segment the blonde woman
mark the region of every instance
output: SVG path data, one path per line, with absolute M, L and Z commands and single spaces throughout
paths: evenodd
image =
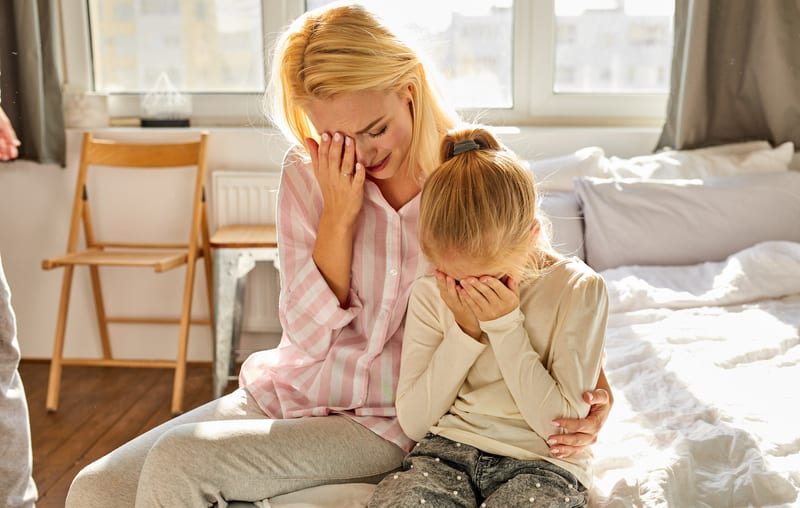
M 308 12 L 295 21 L 282 35 L 276 48 L 268 97 L 274 121 L 296 145 L 286 156 L 279 190 L 277 219 L 281 285 L 279 310 L 283 333 L 278 349 L 251 354 L 240 371 L 240 389 L 146 433 L 84 469 L 73 482 L 67 500 L 67 506 L 168 506 L 202 506 L 234 500 L 255 501 L 308 487 L 331 483 L 378 482 L 387 472 L 397 469 L 412 443 L 395 419 L 394 392 L 398 375 L 404 316 L 411 283 L 427 269 L 416 236 L 419 195 L 426 173 L 438 165 L 439 139 L 459 121 L 439 97 L 416 53 L 363 8 L 346 6 Z M 611 407 L 606 390 L 595 390 L 597 414 L 591 419 L 563 421 L 586 430 L 568 435 L 578 451 L 592 441 Z
M 447 159 L 426 181 L 420 204 L 419 238 L 422 251 L 435 268 L 435 273 L 415 281 L 408 309 L 396 403 L 398 419 L 405 433 L 419 443 L 404 460 L 403 471 L 389 475 L 378 486 L 369 505 L 375 507 L 434 506 L 439 507 L 584 506 L 593 475 L 588 455 L 559 458 L 549 452 L 550 421 L 557 416 L 585 417 L 590 409 L 581 395 L 596 384 L 601 369 L 608 305 L 604 280 L 580 260 L 563 258 L 554 252 L 539 222 L 533 178 L 523 165 L 485 129 L 477 127 L 456 131 L 444 140 L 442 153 Z

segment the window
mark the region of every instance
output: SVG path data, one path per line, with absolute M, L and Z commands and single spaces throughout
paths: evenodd
M 190 1 L 134 0 L 89 0 L 89 11 L 92 42 L 91 47 L 95 91 L 105 93 L 146 93 L 155 85 L 162 74 L 181 92 L 199 92 L 231 93 L 242 92 L 258 93 L 264 89 L 264 64 L 265 58 L 260 0 L 194 0 Z
M 515 42 L 515 71 L 525 72 L 525 78 L 520 82 L 519 74 L 515 74 L 515 108 L 522 108 L 532 123 L 551 125 L 660 125 L 666 112 L 666 102 L 671 65 L 672 35 L 674 0 L 533 0 L 519 3 L 514 22 L 527 28 L 527 41 L 518 35 Z M 529 93 L 520 93 L 518 89 L 523 84 Z
M 559 36 L 555 49 L 556 68 L 573 68 L 582 79 L 561 80 L 557 73 L 553 88 L 555 93 L 606 93 L 610 94 L 667 93 L 669 84 L 666 80 L 671 62 L 673 2 L 646 0 L 589 1 L 585 0 L 555 0 L 555 19 Z M 569 38 L 561 37 L 561 34 L 576 34 Z
M 445 94 L 454 105 L 460 108 L 513 108 L 512 85 L 513 43 L 513 0 L 436 0 L 405 0 L 401 2 L 388 2 L 384 0 L 361 0 L 361 4 L 378 14 L 393 30 L 412 42 L 431 61 L 438 72 Z M 307 8 L 313 9 L 332 2 L 328 0 L 307 0 Z M 409 13 L 425 13 L 418 16 L 409 16 Z
M 384 0 L 359 0 L 422 49 L 440 75 L 446 96 L 469 117 L 488 122 L 536 125 L 660 124 L 665 111 L 671 57 L 673 0 L 406 0 L 399 2 Z M 109 108 L 113 116 L 139 116 L 143 95 L 165 76 L 178 90 L 191 95 L 194 125 L 263 125 L 261 98 L 266 82 L 268 51 L 280 30 L 305 10 L 323 5 L 330 0 L 88 0 L 78 9 L 62 9 L 69 91 L 109 93 Z

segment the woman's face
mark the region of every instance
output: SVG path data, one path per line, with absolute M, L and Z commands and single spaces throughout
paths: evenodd
M 306 113 L 320 135 L 326 132 L 332 135 L 338 132 L 355 140 L 356 160 L 366 168 L 367 176 L 374 180 L 387 180 L 397 175 L 407 174 L 407 165 L 412 136 L 411 93 L 406 90 L 400 92 L 358 92 L 341 95 L 331 99 L 312 99 Z

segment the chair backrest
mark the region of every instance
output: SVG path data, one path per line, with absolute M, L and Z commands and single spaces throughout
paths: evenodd
M 72 210 L 67 252 L 74 252 L 78 247 L 81 225 L 83 226 L 87 247 L 139 247 L 162 248 L 190 248 L 193 252 L 197 246 L 197 233 L 205 219 L 205 193 L 207 138 L 207 133 L 201 133 L 198 140 L 169 143 L 129 143 L 95 138 L 92 133 L 86 132 L 83 136 L 82 148 Z M 98 242 L 95 237 L 89 209 L 89 192 L 87 185 L 90 167 L 158 170 L 191 168 L 194 173 L 193 178 L 192 212 L 190 222 L 190 233 L 187 243 L 171 244 L 156 244 L 113 242 Z

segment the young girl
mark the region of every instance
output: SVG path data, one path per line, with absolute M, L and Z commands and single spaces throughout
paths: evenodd
M 375 507 L 428 506 L 584 506 L 592 477 L 589 456 L 560 458 L 550 455 L 547 441 L 552 418 L 563 415 L 581 419 L 590 409 L 580 395 L 596 384 L 601 369 L 607 314 L 607 295 L 603 279 L 579 260 L 562 258 L 551 249 L 536 212 L 536 196 L 531 175 L 487 130 L 478 127 L 459 130 L 447 136 L 442 146 L 443 164 L 427 178 L 420 203 L 419 238 L 422 251 L 436 270 L 414 284 L 408 307 L 396 404 L 398 419 L 407 436 L 420 442 L 404 460 L 402 472 L 389 475 L 380 483 L 369 505 Z
M 444 106 L 416 53 L 362 7 L 342 6 L 307 12 L 283 32 L 275 51 L 269 92 L 273 120 L 295 144 L 285 158 L 278 195 L 277 224 L 281 290 L 279 312 L 283 333 L 278 349 L 253 353 L 242 366 L 239 390 L 167 422 L 138 437 L 83 469 L 73 481 L 67 499 L 67 507 L 149 506 L 196 507 L 237 500 L 256 501 L 300 489 L 329 483 L 378 482 L 387 472 L 397 469 L 413 443 L 397 422 L 394 405 L 405 312 L 411 284 L 426 268 L 416 239 L 420 187 L 427 173 L 440 163 L 438 151 L 441 138 L 459 119 Z M 604 380 L 594 392 L 596 413 L 590 418 L 557 420 L 577 432 L 557 436 L 559 454 L 576 452 L 591 444 L 611 408 Z

